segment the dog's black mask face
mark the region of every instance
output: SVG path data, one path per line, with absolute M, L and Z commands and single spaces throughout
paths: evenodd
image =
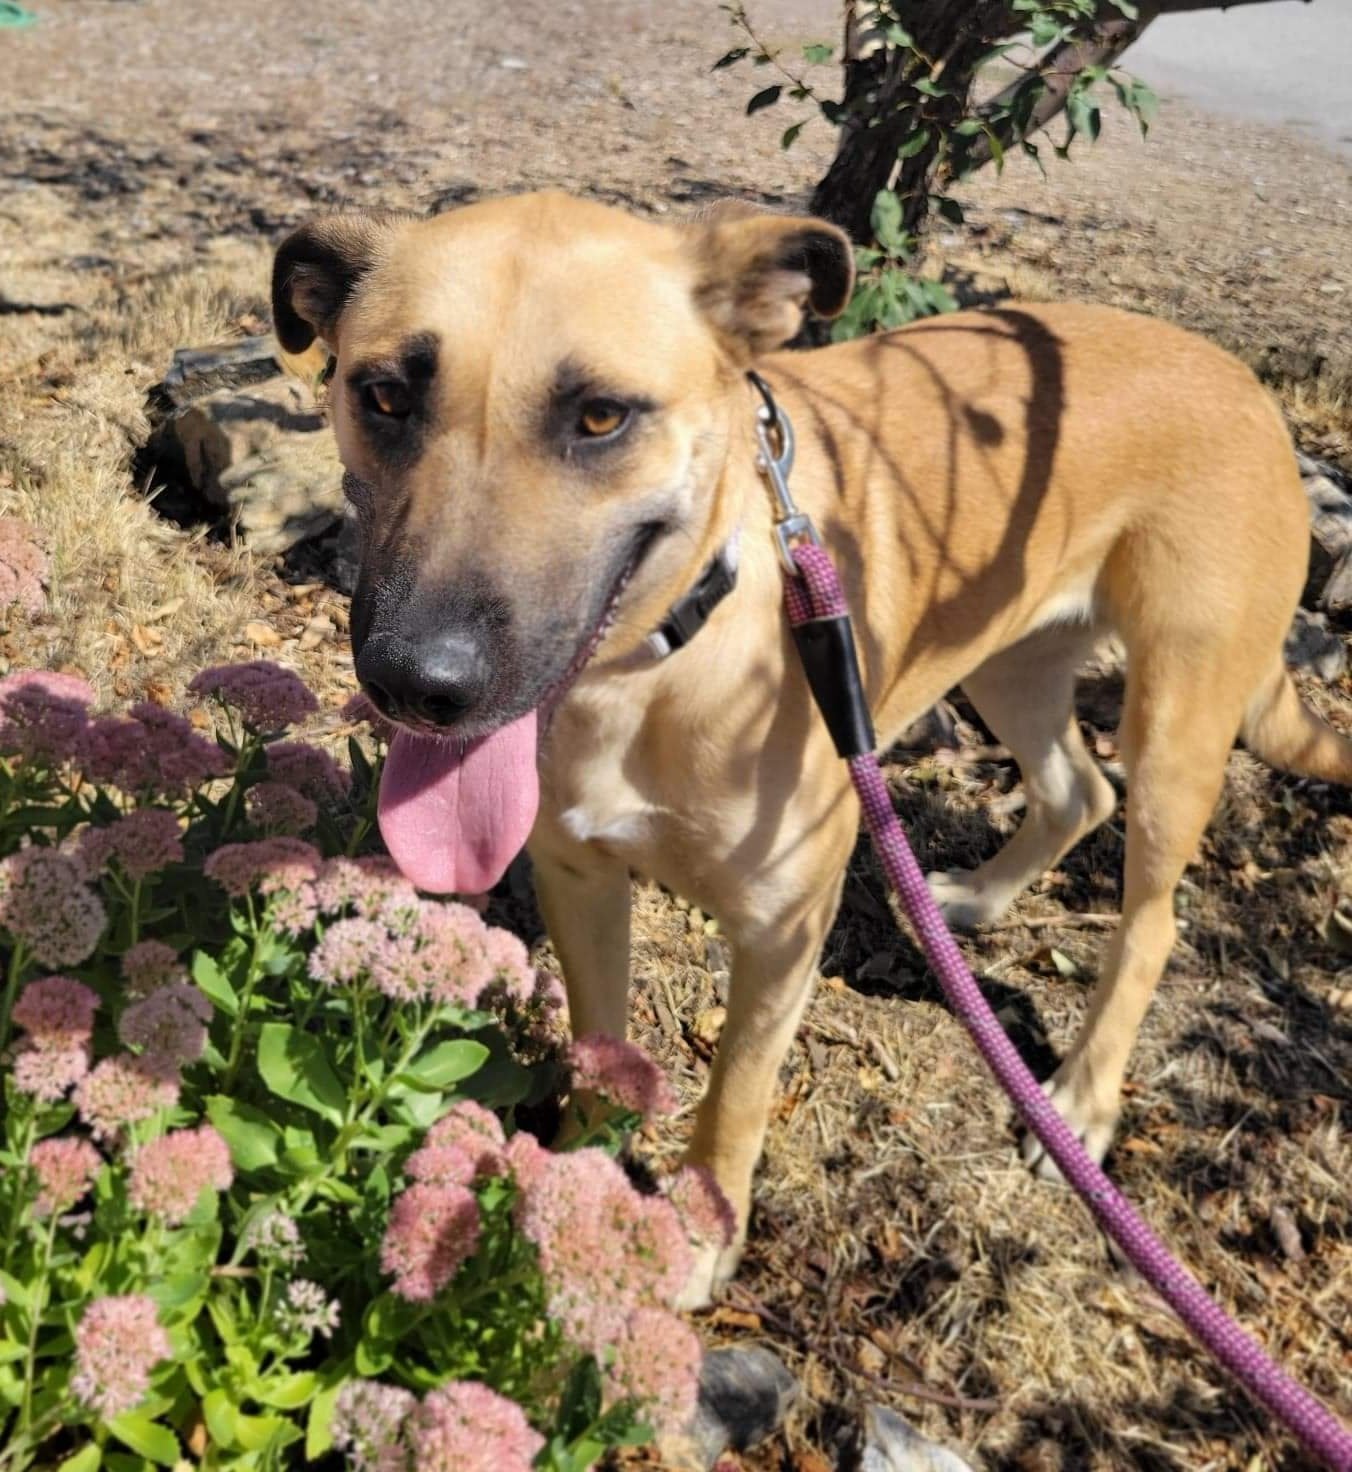
M 699 575 L 731 434 L 749 436 L 753 405 L 738 379 L 754 352 L 794 335 L 807 297 L 836 309 L 849 291 L 849 245 L 829 226 L 768 218 L 677 230 L 560 196 L 525 196 L 475 206 L 428 222 L 341 216 L 298 233 L 279 252 L 274 281 L 276 319 L 283 346 L 298 352 L 319 332 L 336 352 L 329 408 L 365 541 L 351 630 L 358 675 L 376 704 L 398 720 L 472 737 L 504 724 L 549 699 L 613 617 L 602 660 L 632 651 Z

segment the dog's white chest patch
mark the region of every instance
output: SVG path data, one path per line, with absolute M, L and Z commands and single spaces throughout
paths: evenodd
M 561 813 L 560 822 L 569 835 L 579 842 L 605 841 L 623 844 L 641 843 L 651 835 L 652 811 L 647 809 L 633 809 L 626 811 L 602 811 L 584 804 L 575 804 Z

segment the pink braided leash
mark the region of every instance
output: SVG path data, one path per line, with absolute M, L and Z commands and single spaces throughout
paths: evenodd
M 931 894 L 895 813 L 876 756 L 871 753 L 847 761 L 866 825 L 887 877 L 898 896 L 952 1007 L 969 1031 L 977 1047 L 1028 1126 L 1114 1242 L 1199 1341 L 1260 1402 L 1282 1421 L 1308 1450 L 1337 1472 L 1352 1472 L 1352 1433 L 1312 1394 L 1288 1376 L 1203 1290 L 1088 1154 L 1046 1096 L 998 1022 L 953 939 Z M 790 624 L 797 627 L 811 620 L 849 615 L 844 593 L 830 558 L 820 545 L 796 545 L 792 553 L 801 577 L 784 579 L 784 599 Z

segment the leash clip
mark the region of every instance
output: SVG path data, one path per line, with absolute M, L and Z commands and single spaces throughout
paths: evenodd
M 771 493 L 777 515 L 774 528 L 781 564 L 787 574 L 798 578 L 799 571 L 793 557 L 793 546 L 804 542 L 820 546 L 820 539 L 811 517 L 797 508 L 789 488 L 788 479 L 794 465 L 795 439 L 791 421 L 775 400 L 768 385 L 759 374 L 752 372 L 747 376 L 764 401 L 757 411 L 755 429 L 759 451 L 756 464 Z

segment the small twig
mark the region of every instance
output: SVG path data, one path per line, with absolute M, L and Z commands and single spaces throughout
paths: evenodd
M 1068 912 L 1062 915 L 1039 916 L 1010 920 L 982 927 L 986 933 L 1004 932 L 1020 929 L 1038 929 L 1059 927 L 1069 929 L 1116 925 L 1120 920 L 1120 915 L 1112 913 L 1084 912 Z
M 990 1413 L 1001 1410 L 1001 1402 L 993 1398 L 972 1398 L 934 1389 L 917 1382 L 899 1381 L 876 1375 L 849 1364 L 770 1309 L 755 1295 L 740 1285 L 733 1282 L 728 1289 L 745 1309 L 754 1313 L 774 1330 L 791 1338 L 845 1376 L 861 1378 L 890 1393 L 927 1401 L 953 1409 Z

